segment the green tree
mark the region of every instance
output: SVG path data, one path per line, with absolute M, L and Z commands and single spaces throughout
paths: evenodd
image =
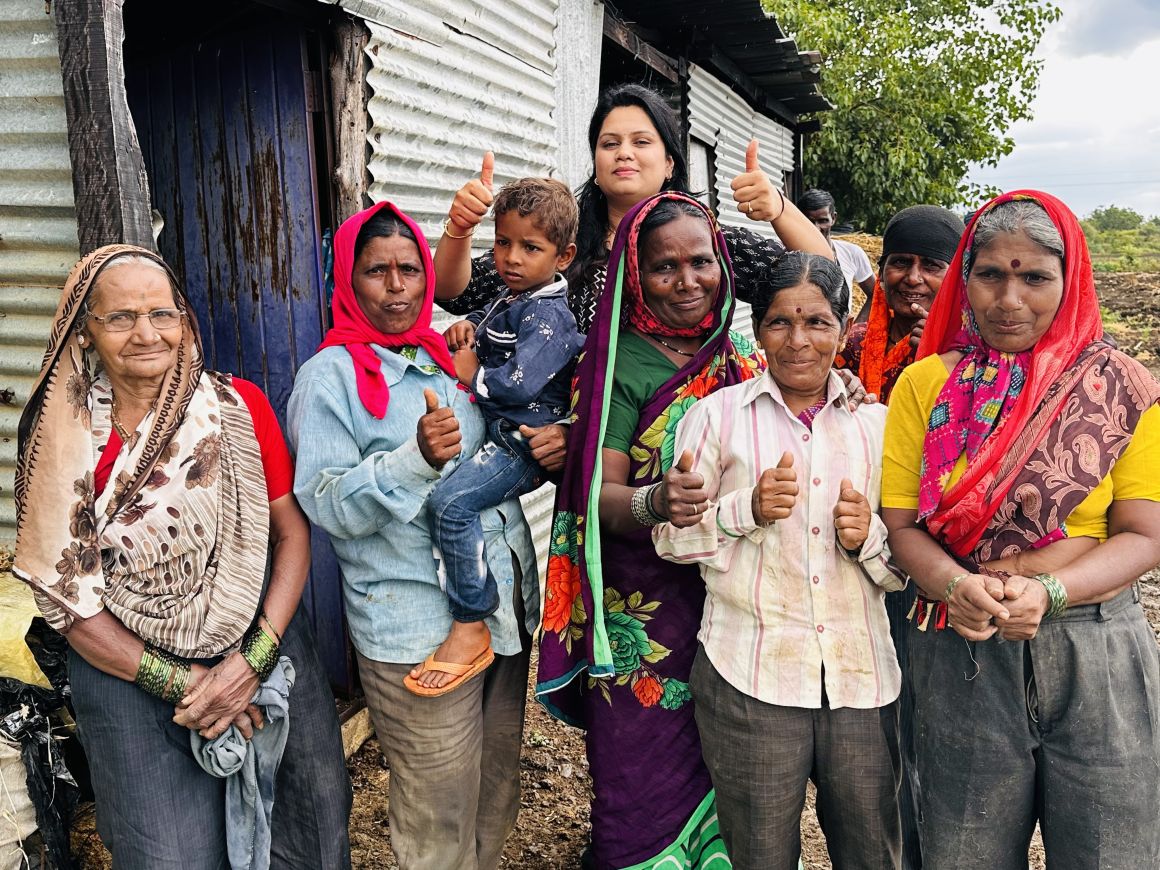
M 1059 18 L 1059 10 L 1047 0 L 762 0 L 802 49 L 819 50 L 824 57 L 822 89 L 836 109 L 819 115 L 822 129 L 809 137 L 804 160 L 807 184 L 830 190 L 842 215 L 879 231 L 894 212 L 908 205 L 977 203 L 984 191 L 963 183 L 969 164 L 994 165 L 1015 146 L 1007 132 L 1014 122 L 1029 118 L 1042 64 L 1033 54 L 1046 27 Z
M 1130 208 L 1122 208 L 1114 205 L 1096 209 L 1092 212 L 1088 219 L 1099 231 L 1119 230 L 1133 230 L 1139 228 L 1144 220 L 1143 216 Z

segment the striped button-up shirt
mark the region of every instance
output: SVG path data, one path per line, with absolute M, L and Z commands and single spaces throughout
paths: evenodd
M 674 457 L 692 450 L 695 470 L 704 476 L 711 501 L 699 524 L 682 530 L 665 523 L 653 530 L 658 554 L 674 562 L 699 564 L 708 590 L 699 638 L 717 672 L 739 691 L 769 704 L 816 709 L 826 701 L 830 707 L 877 708 L 896 700 L 900 690 L 900 675 L 883 602 L 884 592 L 902 589 L 906 583 L 890 563 L 884 524 L 878 516 L 885 407 L 871 404 L 851 414 L 842 380 L 831 372 L 826 403 L 809 429 L 785 406 L 780 389 L 768 374 L 700 399 L 679 422 Z M 763 470 L 774 467 L 784 452 L 791 452 L 800 492 L 789 517 L 764 527 L 754 520 L 751 498 Z M 872 512 L 869 535 L 860 551 L 851 555 L 837 541 L 833 512 L 843 477 L 868 498 Z

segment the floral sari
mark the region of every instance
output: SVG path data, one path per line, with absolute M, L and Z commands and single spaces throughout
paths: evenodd
M 622 535 L 602 531 L 599 524 L 599 498 L 602 475 L 601 451 L 608 422 L 610 392 L 624 312 L 633 302 L 629 284 L 639 285 L 636 244 L 644 217 L 664 199 L 692 200 L 680 194 L 664 193 L 640 203 L 622 219 L 611 254 L 607 283 L 574 380 L 572 429 L 564 479 L 558 489 L 550 552 L 536 696 L 555 716 L 587 730 L 587 751 L 594 788 L 592 847 L 598 868 L 730 867 L 718 832 L 712 786 L 702 758 L 688 685 L 705 594 L 697 567 L 668 564 L 657 556 L 647 527 Z M 760 373 L 764 365 L 750 342 L 729 330 L 735 306 L 732 273 L 722 236 L 708 212 L 723 277 L 701 349 L 647 401 L 635 430 L 630 451 L 629 486 L 657 483 L 672 463 L 676 426 L 697 399 Z

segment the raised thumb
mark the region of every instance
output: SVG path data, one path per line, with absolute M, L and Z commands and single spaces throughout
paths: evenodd
M 846 498 L 845 493 L 848 491 L 853 489 L 852 482 L 848 479 L 843 478 L 840 483 L 839 494 L 840 498 Z
M 747 147 L 745 157 L 745 171 L 750 172 L 759 171 L 759 166 L 758 158 L 759 144 L 757 138 L 752 138 Z
M 439 408 L 439 400 L 437 395 L 431 388 L 426 388 L 423 393 L 426 405 L 426 413 L 431 413 Z
M 677 470 L 683 473 L 691 471 L 693 467 L 693 453 L 689 450 L 685 450 L 680 456 L 676 465 Z
M 483 157 L 480 179 L 483 185 L 490 191 L 493 187 L 494 155 L 492 151 L 486 151 Z
M 790 451 L 785 451 L 777 463 L 777 468 L 791 468 L 793 465 L 793 455 Z

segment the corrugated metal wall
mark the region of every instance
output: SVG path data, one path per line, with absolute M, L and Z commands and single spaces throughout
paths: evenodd
M 773 120 L 756 112 L 725 83 L 693 63 L 689 69 L 688 96 L 690 133 L 715 149 L 716 171 L 715 185 L 721 206 L 720 221 L 725 224 L 748 227 L 764 234 L 774 235 L 771 227 L 751 221 L 738 211 L 734 203 L 730 186 L 731 180 L 744 170 L 745 151 L 750 139 L 756 136 L 760 144 L 759 156 L 761 168 L 777 182 L 781 172 L 792 172 L 794 165 L 793 138 L 792 131 Z
M 410 214 L 435 241 L 454 192 L 468 179 L 478 174 L 483 153 L 490 150 L 496 155 L 496 183 L 529 175 L 551 175 L 558 165 L 554 91 L 556 0 L 512 0 L 500 16 L 487 4 L 470 0 L 407 0 L 391 3 L 358 1 L 357 13 L 367 17 L 371 38 L 366 49 L 373 65 L 367 77 L 372 93 L 367 105 L 371 119 L 370 194 L 374 200 L 390 199 Z M 491 229 L 485 222 L 477 237 L 481 245 L 490 245 Z
M 792 131 L 776 121 L 757 112 L 727 85 L 696 64 L 690 64 L 688 90 L 689 122 L 690 135 L 713 149 L 716 177 L 710 180 L 716 192 L 719 205 L 718 218 L 722 224 L 744 227 L 767 236 L 776 237 L 771 225 L 748 220 L 736 207 L 730 185 L 733 179 L 744 170 L 745 152 L 750 139 L 756 136 L 759 141 L 759 160 L 761 168 L 777 183 L 785 172 L 792 172 L 794 168 L 794 140 Z M 750 309 L 747 303 L 740 303 L 732 324 L 736 330 L 752 339 Z
M 434 246 L 455 190 L 478 173 L 484 151 L 495 153 L 495 185 L 520 177 L 559 175 L 556 109 L 555 61 L 557 0 L 510 0 L 498 16 L 493 4 L 463 0 L 342 0 L 341 6 L 366 19 L 371 35 L 367 50 L 371 63 L 369 86 L 371 196 L 375 201 L 389 199 L 416 219 Z M 550 530 L 553 490 L 549 485 L 523 501 L 543 565 Z M 475 236 L 480 251 L 491 246 L 492 225 L 486 220 Z M 439 314 L 434 325 L 442 329 L 452 318 Z
M 10 545 L 16 536 L 13 494 L 18 416 L 40 367 L 51 322 L 66 274 L 78 257 L 79 248 L 73 204 L 73 194 L 60 63 L 53 19 L 42 0 L 0 0 L 0 545 Z

